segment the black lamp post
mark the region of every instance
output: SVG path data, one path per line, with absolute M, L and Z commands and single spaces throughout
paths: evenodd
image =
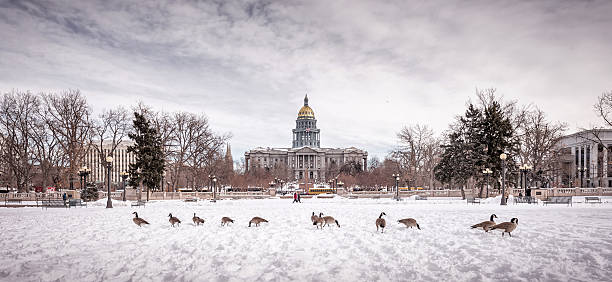
M 107 204 L 106 208 L 113 208 L 111 198 L 111 171 L 113 158 L 112 156 L 108 156 L 106 157 L 107 169 Z
M 83 183 L 84 171 L 84 167 L 80 169 L 79 169 L 78 173 L 79 177 L 80 185 L 81 190 L 83 190 Z
M 525 192 L 525 196 L 531 196 L 530 189 L 528 186 L 528 182 L 527 177 L 528 173 L 532 168 L 532 166 L 526 164 L 522 164 L 524 165 L 519 166 L 519 170 L 520 170 L 523 181 L 521 184 L 521 186 L 523 186 Z
M 210 181 L 210 186 L 213 192 L 213 198 L 211 202 L 216 202 L 216 183 L 217 179 L 215 175 L 210 175 L 208 176 Z
M 91 173 L 91 169 L 90 169 L 86 167 L 85 168 L 84 182 L 84 186 L 86 189 L 87 185 L 87 178 Z
M 400 201 L 399 187 L 399 183 L 400 177 L 399 173 L 397 174 L 393 174 L 392 176 L 395 181 L 396 195 L 396 200 L 399 201 Z
M 91 172 L 91 170 L 85 166 L 81 168 L 78 173 L 80 177 L 81 186 L 80 187 L 82 192 L 85 188 L 86 190 L 87 182 L 87 177 Z
M 493 173 L 491 172 L 493 171 L 488 168 L 487 168 L 483 170 L 484 175 L 485 173 L 486 179 L 486 196 L 488 199 L 489 195 L 489 176 Z
M 338 178 L 337 175 L 334 179 L 334 184 L 335 182 L 334 187 L 334 193 L 337 194 L 338 182 Z
M 502 161 L 502 197 L 500 205 L 507 205 L 506 195 L 505 180 L 506 168 L 506 164 L 507 154 L 503 153 L 501 155 L 500 153 L 500 158 Z
M 127 194 L 126 185 L 126 181 L 129 176 L 129 173 L 125 171 L 124 171 L 120 173 L 120 175 L 122 179 L 123 183 L 122 182 L 123 190 L 123 201 L 126 201 L 126 192 Z
M 583 186 L 583 183 L 584 173 L 586 170 L 586 168 L 584 167 L 579 167 L 581 168 L 578 168 L 579 173 L 580 171 L 580 188 L 584 187 Z

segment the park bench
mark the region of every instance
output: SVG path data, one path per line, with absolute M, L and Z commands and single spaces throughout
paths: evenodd
M 418 196 L 417 194 L 416 199 L 417 200 L 426 200 L 429 198 L 422 196 Z
M 586 198 L 585 196 L 585 203 L 600 203 L 601 205 L 602 201 L 601 203 L 601 198 L 599 197 L 591 197 L 587 196 Z
M 136 206 L 140 207 L 141 206 L 145 206 L 145 204 L 146 202 L 142 200 L 137 200 L 139 201 L 133 202 L 131 203 L 131 207 L 135 207 Z
M 351 195 L 347 198 L 352 199 L 358 199 L 359 197 L 355 195 Z
M 59 199 L 48 199 L 46 200 L 42 200 L 41 203 L 41 207 L 44 208 L 50 208 L 58 207 L 69 208 L 64 201 L 65 200 Z
M 467 204 L 473 204 L 477 203 L 480 204 L 480 200 L 479 198 L 475 198 L 471 196 L 467 196 L 466 199 L 467 200 Z
M 186 202 L 197 202 L 198 200 L 198 198 L 194 197 L 190 198 L 187 198 L 183 201 Z
M 521 203 L 536 204 L 538 203 L 536 198 L 534 197 L 526 196 L 522 196 L 524 197 L 514 197 L 514 204 Z
M 87 207 L 87 203 L 83 201 L 81 200 L 83 199 L 70 199 L 68 203 L 69 208 L 72 207 L 83 206 Z
M 8 206 L 10 204 L 20 204 L 18 205 L 22 204 L 22 200 L 20 199 L 7 199 L 9 198 L 5 199 L 5 206 Z
M 548 200 L 543 202 L 545 205 L 552 204 L 566 204 L 571 206 L 572 204 L 572 197 L 570 196 L 550 196 L 552 197 L 548 197 Z

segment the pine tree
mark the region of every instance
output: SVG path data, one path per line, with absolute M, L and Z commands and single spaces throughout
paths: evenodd
M 463 197 L 466 197 L 463 188 L 470 178 L 480 182 L 480 198 L 483 194 L 484 176 L 481 171 L 485 168 L 489 168 L 494 171 L 493 180 L 501 175 L 502 165 L 499 155 L 504 152 L 515 155 L 518 148 L 513 126 L 508 113 L 504 112 L 498 101 L 493 101 L 479 108 L 470 103 L 465 113 L 453 127 L 448 135 L 448 143 L 443 145 L 444 151 L 438 164 L 434 169 L 435 178 L 444 183 L 449 183 L 453 182 L 460 185 Z M 514 166 L 512 158 L 507 159 L 507 169 L 511 171 Z
M 130 185 L 136 186 L 141 183 L 147 187 L 147 191 L 158 188 L 161 182 L 163 173 L 165 168 L 165 162 L 163 154 L 161 138 L 158 132 L 150 123 L 143 114 L 135 112 L 134 115 L 133 125 L 134 131 L 128 134 L 129 138 L 134 141 L 134 145 L 128 147 L 128 152 L 134 153 L 135 157 L 135 163 L 129 165 Z

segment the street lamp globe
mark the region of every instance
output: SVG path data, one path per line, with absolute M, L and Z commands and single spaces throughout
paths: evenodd
M 507 158 L 507 154 L 503 153 L 501 154 L 500 155 L 500 159 L 502 160 L 506 160 Z
M 107 156 L 106 159 L 107 164 L 108 163 L 112 163 L 113 161 L 113 157 L 111 156 Z

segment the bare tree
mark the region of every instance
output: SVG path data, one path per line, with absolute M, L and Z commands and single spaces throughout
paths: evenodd
M 32 171 L 35 161 L 34 146 L 32 141 L 32 137 L 36 123 L 36 114 L 40 106 L 40 101 L 38 97 L 28 92 L 22 92 L 14 91 L 3 95 L 0 105 L 0 120 L 3 139 L 2 156 L 5 162 L 19 192 L 27 192 L 30 187 L 32 176 Z
M 43 188 L 48 186 L 50 180 L 55 187 L 61 188 L 64 183 L 62 183 L 62 176 L 67 163 L 66 155 L 62 153 L 61 147 L 58 139 L 55 138 L 49 126 L 45 121 L 47 110 L 45 107 L 40 107 L 36 124 L 32 136 L 32 140 L 35 146 L 35 153 L 37 161 L 40 167 L 40 183 Z
M 606 124 L 608 127 L 612 127 L 612 90 L 607 92 L 603 92 L 601 96 L 598 97 L 597 102 L 594 106 L 594 108 L 598 116 L 603 119 L 603 120 Z
M 173 131 L 172 143 L 170 152 L 170 156 L 172 160 L 170 167 L 171 171 L 171 181 L 173 189 L 176 189 L 179 180 L 185 173 L 186 167 L 189 161 L 193 165 L 195 158 L 198 153 L 199 147 L 196 143 L 200 142 L 200 139 L 209 134 L 208 125 L 208 120 L 204 117 L 199 117 L 194 114 L 185 112 L 178 112 L 173 115 L 173 123 L 175 127 Z
M 102 165 L 105 165 L 106 161 L 105 160 L 107 156 L 113 156 L 117 148 L 123 141 L 127 135 L 130 128 L 130 115 L 126 109 L 122 107 L 118 107 L 116 108 L 107 110 L 101 113 L 97 119 L 93 121 L 92 128 L 92 134 L 95 140 L 93 140 L 91 145 L 96 151 L 99 160 Z
M 428 126 L 418 124 L 404 127 L 397 135 L 400 145 L 398 149 L 392 155 L 398 159 L 401 169 L 405 175 L 406 180 L 408 185 L 424 185 L 433 186 L 433 168 L 435 167 L 440 151 L 439 147 L 440 143 L 434 136 L 433 131 Z
M 73 181 L 91 142 L 91 133 L 90 110 L 84 97 L 79 90 L 70 90 L 57 94 L 45 94 L 42 96 L 46 109 L 46 122 L 67 158 L 67 170 L 70 187 L 73 190 Z
M 521 164 L 528 164 L 532 166 L 532 170 L 537 181 L 542 182 L 546 181 L 547 177 L 554 173 L 556 158 L 555 152 L 557 144 L 567 128 L 566 124 L 551 122 L 546 119 L 546 115 L 540 108 L 537 108 L 525 114 L 524 122 L 520 125 L 522 134 L 520 137 L 520 151 L 519 156 Z

